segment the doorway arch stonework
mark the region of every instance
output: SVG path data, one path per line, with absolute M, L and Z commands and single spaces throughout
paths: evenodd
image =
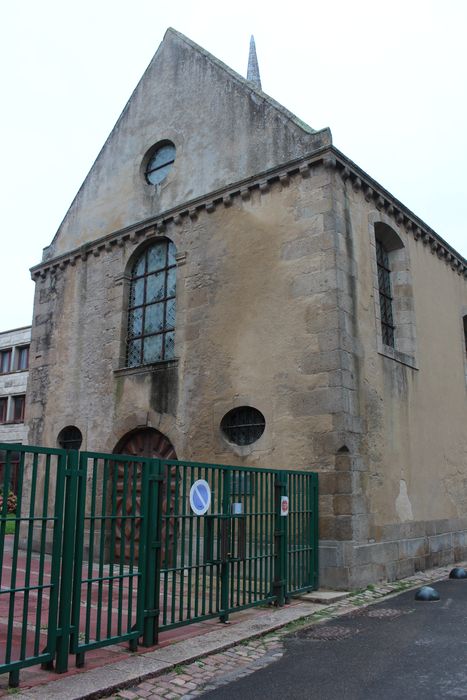
M 170 460 L 177 459 L 175 449 L 168 437 L 158 430 L 150 427 L 134 429 L 125 434 L 119 441 L 114 450 L 114 454 L 121 454 L 136 457 L 145 457 Z M 140 483 L 136 485 L 136 512 L 140 513 L 142 463 L 136 463 L 128 467 L 129 471 L 125 479 L 125 468 L 124 463 L 115 463 L 115 471 L 117 498 L 117 515 L 129 514 L 135 511 L 132 501 L 132 486 L 135 479 Z M 161 531 L 162 551 L 162 560 L 165 565 L 172 565 L 168 559 L 173 551 L 172 545 L 176 535 L 176 524 L 174 515 L 175 496 L 171 488 L 171 493 L 167 494 L 168 472 L 176 467 L 165 467 L 162 488 L 162 514 L 163 518 Z M 115 543 L 115 557 L 120 560 L 123 546 L 124 559 L 128 561 L 131 557 L 132 523 L 128 521 L 123 524 L 123 518 L 117 520 Z M 175 486 L 176 480 L 172 476 L 169 482 Z M 136 532 L 135 542 L 139 543 L 139 532 Z

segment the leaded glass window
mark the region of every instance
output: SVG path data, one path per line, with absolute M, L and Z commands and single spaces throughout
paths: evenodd
M 176 275 L 175 246 L 171 241 L 161 240 L 148 248 L 136 261 L 133 267 L 131 280 L 129 304 L 127 352 L 127 366 L 132 367 L 173 359 L 174 355 L 174 340 L 176 305 Z
M 380 241 L 376 240 L 378 279 L 380 307 L 382 338 L 384 344 L 391 347 L 395 345 L 393 310 L 393 300 L 391 288 L 391 274 L 388 254 L 383 245 Z

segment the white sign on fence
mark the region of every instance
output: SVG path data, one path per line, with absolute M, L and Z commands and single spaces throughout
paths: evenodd
M 203 480 L 196 480 L 191 487 L 189 498 L 192 511 L 197 515 L 204 515 L 209 509 L 211 502 L 211 490 L 207 481 Z

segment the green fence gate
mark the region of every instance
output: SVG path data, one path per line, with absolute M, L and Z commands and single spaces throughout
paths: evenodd
M 132 649 L 156 644 L 161 631 L 215 617 L 225 622 L 231 613 L 250 607 L 271 603 L 281 605 L 294 595 L 318 588 L 318 482 L 316 473 L 229 466 L 98 453 L 70 451 L 0 444 L 0 485 L 3 495 L 0 511 L 0 673 L 10 672 L 10 685 L 18 685 L 20 669 L 38 663 L 61 672 L 67 670 L 69 654 L 75 654 L 77 665 L 83 665 L 86 652 L 106 645 L 127 642 Z M 18 493 L 15 513 L 9 513 L 8 493 L 14 469 Z

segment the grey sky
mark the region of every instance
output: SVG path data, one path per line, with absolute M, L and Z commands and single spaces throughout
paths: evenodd
M 40 261 L 43 247 L 49 244 L 72 200 L 131 93 L 161 41 L 168 25 L 178 29 L 245 76 L 251 32 L 255 35 L 263 89 L 314 128 L 331 127 L 334 144 L 424 220 L 463 255 L 467 257 L 467 236 L 463 210 L 467 199 L 467 181 L 464 162 L 467 151 L 467 58 L 467 1 L 393 0 L 384 3 L 373 0 L 327 0 L 326 4 L 308 1 L 223 3 L 206 0 L 172 0 L 171 4 L 145 0 L 42 0 L 4 3 L 1 22 L 0 55 L 4 103 L 0 118 L 1 150 L 2 274 L 0 280 L 0 330 L 29 324 L 32 313 L 33 286 L 27 269 Z

